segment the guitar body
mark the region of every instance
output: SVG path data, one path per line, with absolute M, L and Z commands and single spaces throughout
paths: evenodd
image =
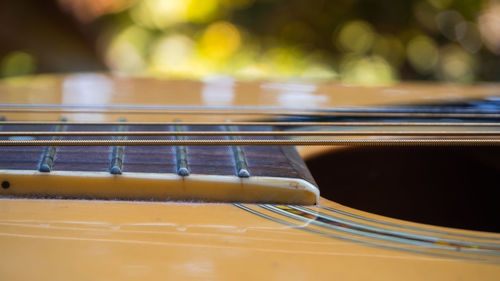
M 391 218 L 347 207 L 325 198 L 312 205 L 140 201 L 122 200 L 88 200 L 4 197 L 0 201 L 0 276 L 2 280 L 275 280 L 498 280 L 500 275 L 500 234 L 429 225 Z M 498 94 L 498 85 L 469 86 L 406 84 L 383 88 L 366 88 L 332 84 L 257 82 L 242 83 L 223 78 L 198 82 L 122 78 L 99 74 L 76 74 L 65 76 L 41 76 L 3 81 L 0 85 L 0 104 L 5 105 L 36 105 L 125 106 L 196 106 L 217 107 L 320 108 L 351 106 L 379 106 L 423 104 L 482 99 Z M 172 121 L 162 114 L 133 114 L 124 116 L 102 113 L 77 113 L 63 116 L 59 113 L 6 112 L 6 120 L 59 120 L 62 116 L 74 121 L 116 121 L 119 116 L 131 121 Z M 306 160 L 347 149 L 342 147 L 299 147 L 299 154 Z M 211 121 L 223 118 L 235 121 L 251 120 L 252 116 L 237 115 L 233 116 L 185 115 L 181 121 Z

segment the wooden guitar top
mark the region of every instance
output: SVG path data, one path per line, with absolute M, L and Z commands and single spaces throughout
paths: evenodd
M 315 205 L 248 203 L 203 203 L 183 201 L 99 200 L 76 200 L 51 198 L 17 198 L 5 197 L 0 199 L 0 279 L 6 280 L 309 280 L 498 280 L 500 276 L 500 234 L 427 225 L 390 218 L 353 209 L 323 198 Z M 204 81 L 160 81 L 151 79 L 115 77 L 109 75 L 84 73 L 62 76 L 43 76 L 6 80 L 0 83 L 0 114 L 9 120 L 54 121 L 63 117 L 70 121 L 117 121 L 120 116 L 130 121 L 172 121 L 172 117 L 161 114 L 149 114 L 146 110 L 160 110 L 172 106 L 185 106 L 317 109 L 334 107 L 406 105 L 464 101 L 491 98 L 500 93 L 500 86 L 493 84 L 472 86 L 420 84 L 411 83 L 377 88 L 368 88 L 328 83 L 317 84 L 302 82 L 238 82 L 228 78 L 208 79 Z M 251 116 L 235 115 L 182 115 L 182 121 L 251 120 Z M 79 112 L 41 112 L 55 109 L 71 110 L 82 106 L 93 109 L 119 110 L 132 107 L 143 113 L 118 114 Z M 325 149 L 298 149 L 304 159 Z M 168 151 L 170 162 L 164 166 L 175 174 L 173 151 Z M 261 157 L 266 151 L 246 151 L 252 157 Z M 107 149 L 104 169 L 108 174 L 110 149 Z M 125 162 L 124 169 L 138 169 L 142 168 Z M 4 170 L 10 164 L 0 159 L 0 165 Z M 21 147 L 17 153 L 29 153 Z M 233 157 L 230 150 L 226 156 Z M 307 175 L 296 176 L 305 179 Z

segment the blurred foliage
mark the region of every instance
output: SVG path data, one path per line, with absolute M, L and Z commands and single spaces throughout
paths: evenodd
M 368 85 L 385 85 L 400 80 L 434 80 L 458 82 L 500 81 L 500 1 L 490 0 L 415 0 L 411 1 L 391 0 L 382 1 L 372 0 L 123 0 L 58 0 L 60 7 L 79 21 L 82 26 L 97 30 L 95 46 L 110 71 L 131 75 L 196 79 L 209 75 L 231 75 L 244 79 L 278 79 L 283 78 L 331 80 Z M 35 71 L 37 58 L 27 53 L 15 51 L 1 58 L 2 76 L 25 74 Z

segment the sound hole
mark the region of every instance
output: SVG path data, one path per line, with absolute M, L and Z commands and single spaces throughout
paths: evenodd
M 308 160 L 307 164 L 319 186 L 323 197 L 350 207 L 377 214 L 410 221 L 457 228 L 495 232 L 500 232 L 500 221 L 498 217 L 500 210 L 499 198 L 500 192 L 500 148 L 472 147 L 401 147 L 397 148 L 383 147 L 375 148 L 363 148 L 343 149 Z

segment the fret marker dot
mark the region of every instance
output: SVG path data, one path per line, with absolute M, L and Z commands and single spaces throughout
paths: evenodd
M 3 181 L 2 184 L 1 183 L 3 189 L 7 189 L 11 186 L 10 185 L 9 181 Z

